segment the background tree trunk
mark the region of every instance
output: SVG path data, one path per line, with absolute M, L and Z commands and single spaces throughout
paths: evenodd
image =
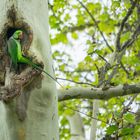
M 35 85 L 35 87 L 29 87 L 32 85 L 28 85 L 28 89 L 33 88 L 32 90 L 23 89 L 22 95 L 16 99 L 11 101 L 6 104 L 3 102 L 0 103 L 1 116 L 0 123 L 0 127 L 2 131 L 0 131 L 0 137 L 4 140 L 58 140 L 58 127 L 57 104 L 57 92 L 55 82 L 43 73 L 43 77 L 39 88 L 34 88 L 39 85 Z M 32 0 L 28 1 L 29 0 L 20 0 L 22 1 L 17 0 L 13 1 L 9 0 L 0 0 L 0 13 L 1 18 L 0 23 L 0 32 L 9 30 L 7 28 L 17 28 L 15 29 L 21 28 L 22 30 L 22 26 L 18 27 L 17 21 L 21 24 L 24 22 L 28 25 L 33 32 L 33 40 L 31 45 L 29 51 L 34 53 L 38 61 L 42 61 L 44 64 L 44 68 L 49 74 L 53 75 L 51 52 L 49 39 L 48 22 L 48 13 L 47 0 L 36 1 Z M 19 119 L 16 112 L 17 109 L 22 112 L 21 117 L 24 115 L 25 119 L 21 121 Z M 8 17 L 8 11 L 11 10 L 9 14 L 12 17 Z M 9 77 L 8 71 L 6 78 L 10 78 Z M 23 30 L 28 30 L 25 26 Z M 11 19 L 9 22 L 9 18 L 13 19 L 13 22 Z M 28 99 L 23 96 L 28 96 Z M 4 80 L 7 81 L 7 79 Z M 29 95 L 27 95 L 30 94 L 30 98 Z M 7 33 L 2 33 L 5 34 Z
M 96 136 L 97 126 L 97 120 L 93 119 L 91 125 L 90 138 L 90 140 L 96 140 Z M 94 100 L 93 103 L 93 113 L 92 114 L 93 118 L 97 118 L 97 115 L 99 111 L 99 100 Z
M 70 125 L 71 136 L 71 140 L 85 140 L 85 134 L 83 122 L 81 117 L 79 113 L 77 112 L 75 112 L 75 114 L 71 116 L 69 116 L 67 117 L 69 121 Z

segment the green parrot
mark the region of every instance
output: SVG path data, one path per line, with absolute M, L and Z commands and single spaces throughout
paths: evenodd
M 18 63 L 24 63 L 29 65 L 32 66 L 32 67 L 37 69 L 45 73 L 46 74 L 55 81 L 62 87 L 63 87 L 55 78 L 41 68 L 41 67 L 34 63 L 24 56 L 22 54 L 21 44 L 20 41 L 23 37 L 23 32 L 20 30 L 16 30 L 18 31 L 15 31 L 13 35 L 9 38 L 8 43 L 8 52 L 11 58 L 12 62 L 12 65 L 13 63 L 15 69 L 17 69 Z

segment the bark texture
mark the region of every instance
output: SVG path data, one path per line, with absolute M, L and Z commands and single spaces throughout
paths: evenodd
M 96 140 L 96 136 L 97 126 L 97 120 L 93 119 L 91 123 L 90 137 L 90 140 Z M 101 101 L 97 100 L 94 100 L 93 103 L 93 107 L 92 116 L 95 118 L 97 118 L 99 110 L 99 102 Z
M 43 77 L 40 82 L 39 86 L 38 83 L 34 83 L 34 88 L 31 83 L 26 90 L 22 89 L 24 94 L 30 94 L 29 98 L 20 97 L 21 104 L 16 103 L 18 99 L 14 99 L 9 103 L 6 104 L 1 101 L 0 108 L 2 115 L 1 117 L 0 128 L 4 128 L 3 131 L 0 131 L 0 135 L 3 140 L 58 140 L 58 131 L 57 100 L 57 92 L 55 82 L 43 73 Z M 52 62 L 50 44 L 49 40 L 48 19 L 48 11 L 47 0 L 40 0 L 42 1 L 34 0 L 0 0 L 0 13 L 1 11 L 0 18 L 1 18 L 0 25 L 0 33 L 9 30 L 5 28 L 17 28 L 15 29 L 22 28 L 22 22 L 27 23 L 33 33 L 33 39 L 31 45 L 28 49 L 36 58 L 38 62 L 42 61 L 44 65 L 44 69 L 50 74 L 54 77 L 52 66 Z M 21 109 L 23 104 L 24 109 L 23 108 L 23 113 L 26 113 L 24 121 L 20 121 L 16 113 L 17 105 L 21 105 Z M 27 98 L 28 101 L 25 108 L 24 103 Z M 26 26 L 24 26 L 24 30 L 27 31 Z M 10 13 L 7 12 L 10 10 Z M 8 75 L 7 73 L 7 77 L 9 77 Z M 2 33 L 5 34 L 7 33 Z
M 71 116 L 69 116 L 67 117 L 69 121 L 70 125 L 71 136 L 71 140 L 85 140 L 85 135 L 84 128 L 81 116 L 80 115 L 78 112 L 75 112 L 75 114 Z
M 73 99 L 95 99 L 106 100 L 114 97 L 130 95 L 131 94 L 138 94 L 140 91 L 140 84 L 134 84 L 132 85 L 126 84 L 122 85 L 121 85 L 114 87 L 107 87 L 106 89 L 104 88 L 96 88 L 88 87 L 90 88 L 77 87 L 73 87 L 67 90 L 59 90 L 59 101 L 61 101 Z

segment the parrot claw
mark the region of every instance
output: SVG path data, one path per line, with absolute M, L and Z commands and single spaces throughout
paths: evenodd
M 24 80 L 26 79 L 16 74 L 13 78 L 15 80 Z

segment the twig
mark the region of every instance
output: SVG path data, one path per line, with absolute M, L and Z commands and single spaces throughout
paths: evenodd
M 109 77 L 106 81 L 105 85 L 108 85 L 113 77 L 117 72 L 118 68 L 118 64 L 117 63 L 113 70 L 109 76 Z
M 100 70 L 96 63 L 94 64 L 97 70 L 98 75 L 100 75 Z
M 138 21 L 140 21 L 140 2 L 136 5 L 137 7 L 137 11 Z
M 128 112 L 137 116 L 138 116 L 140 115 L 136 112 L 133 112 L 129 110 L 128 111 Z
M 129 73 L 125 67 L 122 62 L 120 62 L 121 67 L 126 73 L 128 77 L 130 73 Z
M 129 39 L 122 45 L 122 49 L 120 50 L 123 50 L 132 45 L 140 33 L 140 22 L 133 34 L 130 39 Z
M 138 94 L 135 94 L 131 99 L 127 105 L 123 107 L 122 112 L 120 114 L 120 118 L 122 118 L 124 114 L 128 111 L 130 106 L 133 102 L 135 98 L 136 98 Z
M 64 24 L 64 22 L 59 18 L 58 18 L 53 9 L 53 5 L 49 4 L 49 8 L 52 10 L 53 16 L 57 19 L 59 19 L 59 23 Z M 57 28 L 60 32 L 61 30 L 60 26 L 59 25 Z
M 104 57 L 99 54 L 96 54 L 107 63 L 109 62 L 104 58 Z
M 108 124 L 107 122 L 99 119 L 91 116 L 78 110 L 68 106 L 64 103 L 63 104 L 64 106 L 73 111 L 77 112 L 86 116 L 92 119 L 99 121 L 103 123 Z
M 75 26 L 69 27 L 63 30 L 65 31 L 61 31 L 64 33 L 62 34 L 66 34 L 70 32 L 80 31 L 87 28 L 92 27 L 93 27 L 93 23 L 86 23 L 83 25 Z
M 68 79 L 56 77 L 56 79 L 61 80 L 63 80 L 71 82 L 78 84 L 84 84 L 92 86 L 96 86 L 94 85 L 89 83 L 83 82 L 79 82 Z
M 125 24 L 128 19 L 132 13 L 136 5 L 137 1 L 138 0 L 135 0 L 135 3 L 134 1 L 132 5 L 128 10 L 128 11 L 126 15 L 123 19 L 120 26 L 119 30 L 117 34 L 116 41 L 116 50 L 120 51 L 121 49 L 120 40 L 121 34 L 123 30 Z
M 113 52 L 114 51 L 109 44 L 106 39 L 102 31 L 101 32 L 99 25 L 98 27 L 98 22 L 96 21 L 94 17 L 83 3 L 79 0 L 77 0 L 86 11 L 89 15 L 95 24 L 95 25 L 100 33 L 102 37 L 109 49 Z
M 138 95 L 139 94 L 135 94 L 132 98 L 127 105 L 128 106 L 123 107 L 126 109 L 129 108 L 129 107 L 133 102 Z

